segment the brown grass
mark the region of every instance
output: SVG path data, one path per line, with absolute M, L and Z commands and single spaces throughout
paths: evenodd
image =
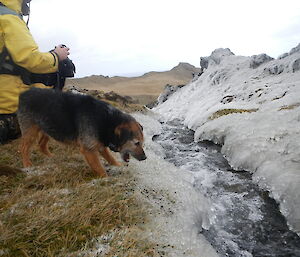
M 66 80 L 66 85 L 74 85 L 85 89 L 94 90 L 100 90 L 106 92 L 113 91 L 120 95 L 126 96 L 130 96 L 136 100 L 139 100 L 139 104 L 147 104 L 151 103 L 163 92 L 164 88 L 167 84 L 174 85 L 185 85 L 193 79 L 193 73 L 196 74 L 200 72 L 201 69 L 190 66 L 187 67 L 183 65 L 179 65 L 171 70 L 163 72 L 150 72 L 138 77 L 107 77 L 94 75 L 92 76 L 81 78 L 74 78 Z
M 291 110 L 296 108 L 300 106 L 300 103 L 296 103 L 296 104 L 286 106 L 282 106 L 279 110 L 281 111 L 282 110 Z
M 178 85 L 187 84 L 192 78 L 191 72 L 185 72 L 179 75 L 175 72 L 154 72 L 143 76 L 131 78 L 120 77 L 104 78 L 100 76 L 95 76 L 83 78 L 73 79 L 68 79 L 66 82 L 67 85 L 72 84 L 84 88 L 91 90 L 101 90 L 105 92 L 113 91 L 121 95 L 130 95 L 128 96 L 145 95 L 158 96 L 163 90 L 165 85 L 169 84 L 174 85 Z
M 221 109 L 223 110 L 219 110 L 211 115 L 209 118 L 211 120 L 213 120 L 223 116 L 235 113 L 250 113 L 255 112 L 259 109 Z
M 128 113 L 135 112 L 146 112 L 146 108 L 143 105 L 139 104 L 125 104 L 118 102 L 112 101 L 106 100 L 108 99 L 104 99 L 102 100 L 112 105 L 117 108 L 122 110 Z
M 147 221 L 146 206 L 137 200 L 135 196 L 135 181 L 129 172 L 111 175 L 105 179 L 97 179 L 83 160 L 77 149 L 52 142 L 50 148 L 54 154 L 53 158 L 49 159 L 36 152 L 32 154 L 32 161 L 36 167 L 29 170 L 28 174 L 22 173 L 17 173 L 12 176 L 0 176 L 0 256 L 10 257 L 31 256 L 87 256 L 99 243 L 106 247 L 107 256 L 158 256 L 158 252 L 154 247 L 154 243 L 142 236 L 144 232 L 144 225 Z M 2 166 L 13 167 L 17 170 L 21 168 L 20 156 L 17 152 L 18 140 L 9 144 L 1 146 L 0 162 Z

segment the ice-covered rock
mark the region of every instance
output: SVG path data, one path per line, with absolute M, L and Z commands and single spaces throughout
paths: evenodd
M 64 88 L 64 91 L 70 92 L 76 94 L 87 94 L 88 90 L 86 89 L 81 88 L 77 86 L 69 84 L 70 85 L 66 85 Z
M 224 57 L 228 57 L 229 56 L 234 55 L 229 48 L 220 48 L 213 51 L 210 56 L 206 57 L 201 57 L 200 60 L 200 65 L 202 69 L 206 69 L 210 66 L 209 65 L 221 64 L 220 63 Z
M 300 52 L 300 42 L 296 47 L 292 48 L 290 52 L 289 51 L 289 55 L 291 55 L 295 53 Z
M 208 57 L 200 57 L 200 67 L 203 69 L 207 69 L 208 67 Z
M 167 84 L 164 89 L 164 90 L 159 96 L 157 102 L 158 100 L 158 104 L 160 104 L 166 101 L 170 95 L 171 95 L 179 89 L 183 87 L 185 85 L 181 85 L 175 86 Z
M 250 68 L 256 68 L 262 64 L 270 61 L 274 59 L 273 58 L 265 54 L 258 54 L 260 55 L 255 55 L 251 56 L 250 64 Z
M 293 55 L 295 53 L 300 52 L 300 42 L 296 47 L 292 48 L 289 53 L 285 53 L 279 56 L 278 59 L 282 59 L 287 57 L 288 56 Z
M 276 75 L 280 74 L 284 71 L 285 67 L 285 66 L 281 64 L 276 64 L 276 63 L 272 65 L 271 65 L 263 70 L 267 71 L 270 75 Z
M 228 48 L 220 48 L 215 50 L 214 50 L 210 56 L 211 59 L 217 64 L 219 64 L 224 57 L 227 57 L 235 54 Z
M 287 57 L 288 56 L 290 55 L 287 53 L 283 53 L 285 54 L 281 54 L 278 58 L 279 59 L 283 59 Z
M 295 72 L 299 71 L 300 69 L 300 58 L 295 60 L 294 60 L 292 64 L 292 71 Z

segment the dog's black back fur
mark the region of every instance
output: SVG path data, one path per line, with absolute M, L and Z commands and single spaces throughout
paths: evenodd
M 105 102 L 96 99 L 90 96 L 56 91 L 49 89 L 41 89 L 33 88 L 20 95 L 19 102 L 18 118 L 22 130 L 22 126 L 38 125 L 45 133 L 59 141 L 73 141 L 79 138 L 88 137 L 95 138 L 106 146 L 110 144 L 116 144 L 117 140 L 114 131 L 119 124 L 131 121 L 135 119 L 129 115 L 124 113 Z

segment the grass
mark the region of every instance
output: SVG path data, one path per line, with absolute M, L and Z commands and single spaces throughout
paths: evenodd
M 283 110 L 291 110 L 296 108 L 300 106 L 300 103 L 298 103 L 294 104 L 285 106 L 283 106 L 279 109 L 280 111 Z
M 259 109 L 221 109 L 223 110 L 219 110 L 212 114 L 209 118 L 211 120 L 213 120 L 223 116 L 235 113 L 250 113 L 255 112 Z
M 109 100 L 105 98 L 103 98 L 104 96 L 104 92 L 102 91 L 95 90 L 92 92 L 90 92 L 90 95 L 96 98 L 106 102 L 119 109 L 128 113 L 133 112 L 145 112 L 146 110 L 146 108 L 142 105 L 137 103 L 133 103 L 119 100 L 122 99 L 124 97 L 120 96 L 119 95 L 120 99 L 118 100 L 117 98 L 114 102 L 114 100 Z
M 50 150 L 55 156 L 49 159 L 36 152 L 32 154 L 32 161 L 36 167 L 29 170 L 27 174 L 20 172 L 21 164 L 18 152 L 18 140 L 9 144 L 0 146 L 1 150 L 0 161 L 2 168 L 1 174 L 12 172 L 12 176 L 0 176 L 0 256 L 10 257 L 45 256 L 97 256 L 90 254 L 97 248 L 104 248 L 107 256 L 160 256 L 155 248 L 156 244 L 144 236 L 144 225 L 147 221 L 147 207 L 135 197 L 135 181 L 129 171 L 120 174 L 114 174 L 104 179 L 96 178 L 79 153 L 78 149 L 62 145 L 54 142 L 50 143 Z
M 119 109 L 123 109 L 122 110 L 128 113 L 133 112 L 146 112 L 146 108 L 143 105 L 139 104 L 125 104 L 118 102 L 106 100 L 102 100 L 110 104 Z

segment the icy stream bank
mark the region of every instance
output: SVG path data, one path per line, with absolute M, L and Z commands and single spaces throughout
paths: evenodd
M 195 131 L 195 140 L 209 140 L 222 145 L 222 153 L 234 169 L 252 171 L 254 180 L 260 187 L 269 191 L 274 199 L 280 204 L 280 209 L 287 219 L 290 227 L 300 235 L 300 99 L 300 45 L 274 61 L 262 55 L 250 57 L 236 56 L 227 49 L 218 49 L 205 59 L 207 68 L 199 78 L 177 91 L 166 101 L 154 109 L 168 120 L 181 119 L 185 125 Z
M 286 220 L 280 212 L 277 203 L 269 197 L 268 192 L 261 190 L 253 180 L 250 172 L 235 172 L 228 164 L 220 152 L 220 147 L 208 142 L 198 143 L 194 142 L 194 133 L 181 124 L 177 120 L 162 124 L 163 129 L 162 133 L 155 137 L 155 141 L 162 145 L 166 154 L 165 159 L 181 169 L 181 172 L 190 172 L 194 178 L 193 186 L 197 191 L 208 199 L 211 204 L 209 217 L 210 225 L 208 229 L 197 228 L 213 246 L 217 251 L 220 256 L 240 257 L 261 256 L 271 256 L 276 257 L 280 256 L 289 257 L 293 257 L 300 256 L 300 239 L 296 234 L 289 230 L 287 225 Z

